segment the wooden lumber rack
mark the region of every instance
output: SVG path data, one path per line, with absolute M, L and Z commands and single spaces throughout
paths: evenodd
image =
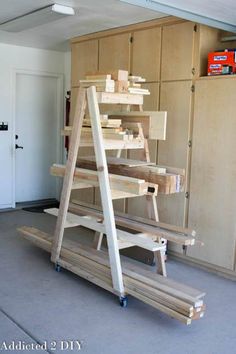
M 54 176 L 64 177 L 59 209 L 47 209 L 46 212 L 57 217 L 54 234 L 50 235 L 34 228 L 22 227 L 18 231 L 27 239 L 51 254 L 51 260 L 55 265 L 57 272 L 63 267 L 117 295 L 122 306 L 127 307 L 127 295 L 131 295 L 186 324 L 190 324 L 194 320 L 202 317 L 205 310 L 203 299 L 204 293 L 174 281 L 167 278 L 164 259 L 165 251 L 165 246 L 161 241 L 161 237 L 184 246 L 192 246 L 196 244 L 195 231 L 165 224 L 159 222 L 156 211 L 155 198 L 159 189 L 165 184 L 161 182 L 161 174 L 168 175 L 165 167 L 154 166 L 149 162 L 146 137 L 144 136 L 141 123 L 135 122 L 138 126 L 138 139 L 147 156 L 146 162 L 128 161 L 121 162 L 120 155 L 122 148 L 132 148 L 133 140 L 111 139 L 109 134 L 120 134 L 120 129 L 104 133 L 99 108 L 99 104 L 116 104 L 139 108 L 143 103 L 143 95 L 139 89 L 137 93 L 104 92 L 96 90 L 96 86 L 90 86 L 85 83 L 79 87 L 72 128 L 64 130 L 70 133 L 70 144 L 68 158 L 65 166 L 61 165 L 52 165 L 51 172 Z M 147 199 L 153 206 L 154 220 L 149 220 L 120 213 L 114 214 L 112 199 L 134 197 L 146 194 Z M 125 258 L 120 256 L 119 249 L 137 246 L 155 253 L 159 275 L 149 271 Z M 97 186 L 100 187 L 102 209 L 98 209 L 94 206 L 82 204 L 70 199 L 72 190 Z M 66 228 L 78 226 L 85 227 L 96 232 L 95 243 L 89 247 L 78 241 L 71 241 L 64 237 L 64 232 Z M 94 145 L 95 157 L 84 160 L 78 159 L 78 148 L 87 142 L 82 139 L 83 124 L 87 105 L 89 114 L 89 123 L 86 117 L 89 128 L 89 137 L 84 138 Z M 118 161 L 107 160 L 105 151 L 111 149 L 117 149 Z M 101 243 L 102 235 L 106 235 L 107 249 L 102 249 Z M 111 77 L 123 77 L 124 71 L 118 72 Z M 148 178 L 153 175 L 153 168 L 155 168 L 155 176 L 159 176 L 159 180 Z M 182 175 L 175 172 L 179 177 L 178 183 L 180 188 Z M 137 174 L 137 165 L 145 178 Z M 134 171 L 134 175 L 127 174 L 125 169 Z M 120 124 L 118 118 L 114 124 Z M 148 113 L 149 118 L 155 115 Z M 92 78 L 96 83 L 96 75 Z M 177 183 L 175 179 L 174 184 L 176 189 Z M 166 181 L 169 177 L 165 175 Z M 109 81 L 109 91 L 111 86 Z

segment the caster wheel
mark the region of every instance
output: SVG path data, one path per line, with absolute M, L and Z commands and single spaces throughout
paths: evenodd
M 61 266 L 58 264 L 56 264 L 55 267 L 56 272 L 60 272 L 61 270 Z
M 125 297 L 120 297 L 119 302 L 120 300 L 120 306 L 124 308 L 126 308 L 128 305 L 128 299 L 125 295 Z

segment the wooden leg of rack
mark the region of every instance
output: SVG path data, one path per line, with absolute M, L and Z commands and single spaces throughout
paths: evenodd
M 98 250 L 102 249 L 101 248 L 103 237 L 103 233 L 97 232 L 95 232 L 95 234 L 93 242 L 93 247 Z
M 69 152 L 65 171 L 65 175 L 63 180 L 63 184 L 60 201 L 60 206 L 56 224 L 52 246 L 51 257 L 52 262 L 56 263 L 59 259 L 62 243 L 63 238 L 66 219 L 69 203 L 73 182 L 74 176 L 74 172 L 76 165 L 77 156 L 79 147 L 83 120 L 85 114 L 86 104 L 86 93 L 85 89 L 80 88 L 78 94 L 76 102 L 76 106 L 73 123 L 73 127 L 70 140 Z
M 155 196 L 147 195 L 146 198 L 147 201 L 148 217 L 153 220 L 158 221 L 159 221 L 159 217 L 158 213 L 156 197 Z M 163 251 L 155 251 L 154 254 L 155 260 L 157 264 L 157 273 L 163 275 L 163 276 L 167 276 L 166 266 L 165 261 L 165 252 Z M 160 244 L 161 242 L 161 238 L 158 238 L 157 240 Z

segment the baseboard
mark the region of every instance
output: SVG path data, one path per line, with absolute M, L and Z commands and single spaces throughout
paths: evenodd
M 194 258 L 180 254 L 176 252 L 168 250 L 168 257 L 175 259 L 182 262 L 196 267 L 207 271 L 218 275 L 225 278 L 235 281 L 236 281 L 236 272 L 214 265 L 211 264 L 204 261 L 198 260 Z

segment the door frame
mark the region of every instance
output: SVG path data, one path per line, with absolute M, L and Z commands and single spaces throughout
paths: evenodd
M 63 140 L 60 133 L 64 125 L 64 75 L 59 73 L 53 73 L 44 71 L 36 70 L 13 69 L 12 76 L 12 113 L 13 118 L 12 121 L 12 135 L 11 139 L 12 153 L 12 208 L 16 208 L 16 154 L 15 145 L 16 123 L 16 93 L 17 75 L 36 76 L 54 78 L 56 78 L 57 82 L 57 102 L 56 104 L 57 108 L 57 112 L 56 133 L 56 159 L 55 163 L 62 163 L 64 159 L 64 151 Z M 61 187 L 61 182 L 57 177 L 56 182 L 56 195 L 57 199 L 59 199 Z

